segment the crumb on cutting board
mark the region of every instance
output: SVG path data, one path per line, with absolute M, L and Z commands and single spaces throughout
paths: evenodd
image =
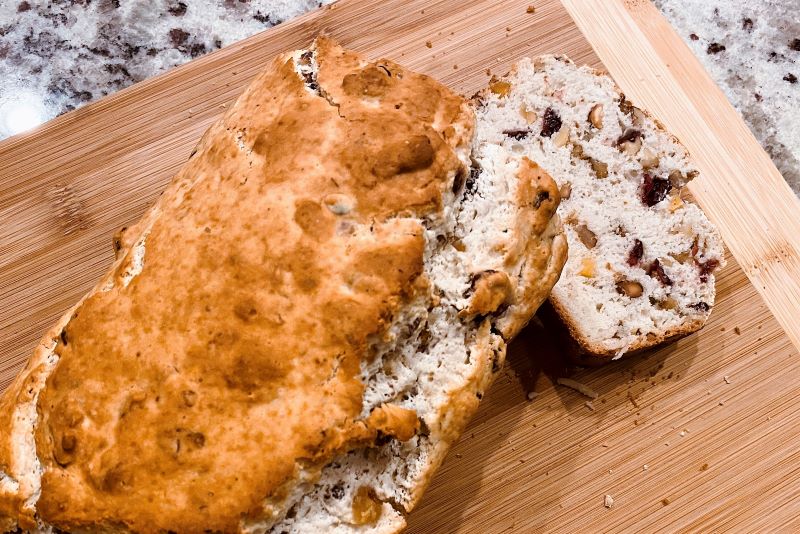
M 557 384 L 567 387 L 576 391 L 590 398 L 591 399 L 595 399 L 599 397 L 599 394 L 591 388 L 575 380 L 568 378 L 561 377 L 557 379 Z
M 604 497 L 604 506 L 607 508 L 611 508 L 614 504 L 614 500 L 612 496 L 613 495 L 607 494 Z

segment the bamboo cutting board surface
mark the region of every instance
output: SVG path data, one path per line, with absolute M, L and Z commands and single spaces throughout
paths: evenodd
M 733 255 L 718 278 L 718 302 L 705 330 L 662 349 L 573 375 L 600 394 L 593 403 L 570 389 L 553 386 L 549 377 L 562 365 L 549 334 L 533 324 L 511 347 L 508 364 L 434 480 L 419 508 L 409 517 L 409 532 L 513 532 L 800 531 L 800 390 L 799 325 L 792 321 L 800 301 L 800 204 L 693 56 L 650 4 L 642 1 L 535 0 L 535 14 L 526 13 L 531 2 L 486 0 L 342 0 L 336 4 L 243 41 L 57 119 L 32 133 L 0 142 L 0 390 L 8 384 L 49 324 L 91 287 L 112 261 L 111 234 L 141 216 L 187 157 L 198 138 L 274 54 L 305 45 L 321 30 L 371 57 L 385 56 L 432 75 L 468 96 L 486 84 L 488 69 L 502 75 L 518 57 L 547 53 L 567 53 L 577 62 L 607 68 L 631 98 L 651 110 L 688 145 L 703 173 L 691 190 L 721 230 Z M 613 507 L 604 507 L 605 494 L 613 497 Z

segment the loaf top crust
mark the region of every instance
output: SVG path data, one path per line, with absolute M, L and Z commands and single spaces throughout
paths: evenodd
M 322 37 L 316 41 L 317 79 L 302 80 L 293 55 L 279 56 L 210 130 L 154 208 L 117 239 L 118 259 L 112 273 L 80 304 L 57 335 L 57 362 L 38 398 L 35 440 L 42 471 L 38 518 L 67 530 L 86 528 L 158 532 L 180 527 L 184 531 L 236 531 L 243 520 L 261 515 L 265 498 L 277 499 L 290 490 L 300 465 L 323 465 L 337 454 L 390 435 L 402 440 L 414 435 L 419 424 L 414 411 L 384 404 L 361 419 L 363 385 L 358 378 L 361 362 L 370 357 L 370 340 L 382 335 L 398 307 L 427 286 L 423 274 L 424 219 L 442 210 L 444 196 L 465 180 L 466 170 L 457 153 L 471 142 L 474 118 L 464 100 L 429 77 L 408 71 L 389 61 L 370 62 Z M 0 440 L 0 464 L 12 456 L 10 440 Z M 8 395 L 21 396 L 23 387 L 18 382 Z

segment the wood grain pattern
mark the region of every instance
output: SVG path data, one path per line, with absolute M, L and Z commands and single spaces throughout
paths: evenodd
M 606 36 L 595 48 L 634 101 L 644 102 L 688 143 L 705 175 L 692 191 L 720 225 L 734 255 L 742 258 L 747 275 L 760 284 L 757 292 L 734 258 L 720 274 L 718 303 L 709 325 L 702 332 L 663 349 L 599 369 L 582 371 L 574 377 L 601 393 L 590 409 L 582 396 L 564 387 L 553 388 L 543 369 L 559 368 L 558 352 L 542 329 L 530 328 L 511 346 L 509 364 L 433 483 L 420 508 L 411 516 L 409 532 L 667 531 L 798 530 L 796 501 L 800 492 L 800 416 L 795 409 L 800 387 L 798 353 L 759 293 L 774 297 L 776 281 L 795 265 L 789 259 L 797 241 L 778 238 L 797 225 L 797 211 L 780 226 L 744 226 L 725 211 L 763 214 L 740 204 L 739 193 L 726 190 L 740 184 L 716 151 L 737 150 L 736 167 L 765 173 L 767 186 L 741 185 L 767 202 L 778 196 L 770 224 L 793 205 L 764 164 L 761 151 L 737 119 L 726 116 L 724 124 L 741 139 L 733 143 L 720 136 L 699 152 L 691 143 L 698 141 L 665 119 L 688 122 L 687 114 L 711 112 L 704 105 L 727 106 L 705 76 L 693 69 L 687 50 L 673 47 L 670 32 L 644 2 L 574 2 L 567 4 L 595 42 L 586 7 L 597 10 L 605 28 L 622 24 L 636 44 L 609 56 L 621 44 Z M 94 283 L 111 262 L 112 231 L 137 219 L 187 157 L 198 137 L 275 53 L 305 45 L 321 30 L 372 57 L 385 56 L 437 77 L 467 95 L 485 85 L 487 67 L 502 75 L 517 58 L 544 53 L 566 53 L 578 62 L 602 66 L 564 7 L 555 0 L 536 1 L 534 14 L 526 13 L 529 1 L 465 0 L 342 0 L 336 4 L 212 54 L 50 122 L 34 132 L 0 142 L 0 389 L 10 381 L 45 328 Z M 650 72 L 658 72 L 675 106 L 650 101 L 656 94 L 652 84 L 636 84 Z M 792 309 L 790 298 L 796 286 L 788 281 L 788 297 L 768 301 L 783 322 Z M 633 69 L 622 61 L 633 49 L 643 51 Z M 663 61 L 686 70 L 664 76 Z M 531 403 L 525 396 L 534 386 L 541 394 Z M 614 495 L 613 508 L 603 507 L 604 494 Z M 652 35 L 668 44 L 638 42 Z M 701 94 L 686 85 L 689 74 Z M 706 125 L 705 135 L 718 135 Z

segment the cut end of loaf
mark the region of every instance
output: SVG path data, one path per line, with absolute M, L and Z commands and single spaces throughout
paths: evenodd
M 365 386 L 362 416 L 385 402 L 415 411 L 421 422 L 421 431 L 409 441 L 392 440 L 382 446 L 349 451 L 324 467 L 316 478 L 284 502 L 281 520 L 271 525 L 268 531 L 397 532 L 405 526 L 404 515 L 413 508 L 448 449 L 470 417 L 494 375 L 503 365 L 506 341 L 528 321 L 555 282 L 566 258 L 566 242 L 557 216 L 558 190 L 552 179 L 543 172 L 536 180 L 524 174 L 525 161 L 509 153 L 474 151 L 469 137 L 453 148 L 465 167 L 463 178 L 455 178 L 452 190 L 446 194 L 442 212 L 424 220 L 426 242 L 424 276 L 431 288 L 434 299 L 419 298 L 409 303 L 394 319 L 386 335 L 373 340 L 374 359 L 362 365 L 361 379 Z M 357 504 L 362 501 L 367 490 L 375 513 L 365 525 Z M 519 200 L 524 190 L 538 199 L 535 205 Z M 255 525 L 248 525 L 246 531 L 258 531 Z
M 508 265 L 497 251 L 513 247 L 508 235 L 514 235 L 521 209 L 517 203 L 515 183 L 520 161 L 499 158 L 484 169 L 476 164 L 469 179 L 445 207 L 443 217 L 426 220 L 425 274 L 436 296 L 435 304 L 423 299 L 411 303 L 394 319 L 387 335 L 374 341 L 375 358 L 361 368 L 365 389 L 362 415 L 384 402 L 415 410 L 421 420 L 422 431 L 407 442 L 393 440 L 381 447 L 350 451 L 323 468 L 318 479 L 288 502 L 285 515 L 269 531 L 396 532 L 405 527 L 404 515 L 414 507 L 436 468 L 478 404 L 493 377 L 503 366 L 506 342 L 500 330 L 508 323 L 515 330 L 522 327 L 546 296 L 546 291 L 529 297 L 523 308 L 519 306 L 529 269 L 521 257 Z M 475 293 L 486 273 L 503 273 L 514 296 L 494 302 L 494 309 L 486 310 L 488 317 L 470 311 Z M 369 488 L 380 511 L 374 523 L 361 526 L 352 506 L 362 488 Z M 537 277 L 552 288 L 565 258 L 564 251 L 549 260 Z M 541 234 L 548 247 L 554 239 L 560 251 L 565 247 L 557 217 Z M 557 199 L 547 218 L 552 218 Z
M 508 76 L 491 81 L 489 89 L 477 97 L 477 138 L 480 145 L 495 146 L 531 158 L 547 170 L 558 181 L 563 199 L 559 209 L 569 244 L 569 260 L 549 300 L 584 352 L 601 359 L 620 358 L 624 353 L 651 347 L 703 327 L 715 300 L 714 272 L 724 264 L 723 244 L 718 233 L 699 208 L 688 199 L 684 186 L 697 174 L 681 144 L 646 113 L 629 103 L 609 78 L 585 67 L 578 68 L 564 56 L 522 60 Z

